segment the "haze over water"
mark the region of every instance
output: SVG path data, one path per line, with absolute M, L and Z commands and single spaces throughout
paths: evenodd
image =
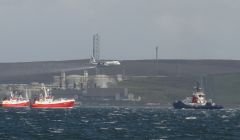
M 68 110 L 54 109 L 8 109 L 0 108 L 0 139 L 15 139 L 19 140 L 24 139 L 24 140 L 41 139 L 65 139 L 72 140 L 70 139 L 107 140 L 111 139 L 116 140 L 158 140 L 187 139 L 191 140 L 198 139 L 196 140 L 217 139 L 215 140 L 223 139 L 239 139 L 240 135 L 239 131 L 240 127 L 239 119 L 240 117 L 240 109 L 209 110 L 179 110 L 169 109 L 133 108 L 86 108 L 81 107 Z

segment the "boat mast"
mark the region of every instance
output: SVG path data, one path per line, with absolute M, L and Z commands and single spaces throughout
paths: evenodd
M 47 93 L 46 88 L 44 84 L 42 84 L 42 86 L 44 93 L 44 99 L 48 96 Z
M 26 87 L 26 99 L 28 100 L 29 99 L 28 94 L 28 89 Z

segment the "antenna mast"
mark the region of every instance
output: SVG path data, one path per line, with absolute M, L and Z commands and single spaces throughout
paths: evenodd
M 93 35 L 93 56 L 97 62 L 98 61 L 100 60 L 100 37 L 98 33 L 97 33 Z

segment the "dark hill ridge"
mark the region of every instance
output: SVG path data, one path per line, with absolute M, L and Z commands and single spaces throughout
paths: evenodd
M 239 67 L 240 69 L 240 61 L 230 60 L 159 60 L 158 63 L 156 61 L 146 60 L 141 60 L 137 61 L 126 61 L 125 66 L 128 73 L 128 74 L 132 75 L 132 74 L 144 72 L 145 74 L 154 75 L 158 74 L 161 75 L 170 75 L 168 76 L 175 75 L 201 75 L 216 74 L 229 73 L 233 73 L 240 72 Z
M 82 64 L 87 64 L 89 60 L 69 60 L 67 61 L 55 61 L 37 62 L 33 62 L 13 63 L 0 63 L 0 83 L 29 83 L 33 81 L 46 82 L 50 82 L 48 81 L 52 80 L 52 76 L 58 74 L 62 71 L 66 69 L 83 67 Z
M 176 76 L 182 75 L 191 76 L 205 75 L 214 74 L 219 74 L 236 73 L 240 72 L 240 61 L 236 60 L 159 60 L 157 63 L 156 60 L 125 60 L 121 61 L 122 65 L 113 67 L 103 67 L 99 68 L 100 74 L 123 74 L 133 76 L 153 76 L 157 75 Z M 52 76 L 58 74 L 62 71 L 68 69 L 68 73 L 73 73 L 82 74 L 82 70 L 73 70 L 85 66 L 89 66 L 89 60 L 85 59 L 86 60 L 79 60 L 57 61 L 37 62 L 15 63 L 0 63 L 0 83 L 28 83 L 33 81 L 44 82 L 51 82 Z M 95 74 L 96 70 L 94 69 L 89 70 L 89 74 Z

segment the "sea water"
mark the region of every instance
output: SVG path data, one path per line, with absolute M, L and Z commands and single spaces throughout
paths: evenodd
M 10 109 L 0 108 L 0 139 L 33 140 L 37 139 L 42 140 L 56 140 L 69 140 L 73 139 L 82 140 L 161 140 L 215 140 L 225 139 L 230 140 L 240 140 L 240 109 L 207 110 L 177 110 L 169 108 L 128 108 L 110 107 L 106 108 L 88 107 L 78 107 L 71 109 L 32 109 L 28 108 Z

